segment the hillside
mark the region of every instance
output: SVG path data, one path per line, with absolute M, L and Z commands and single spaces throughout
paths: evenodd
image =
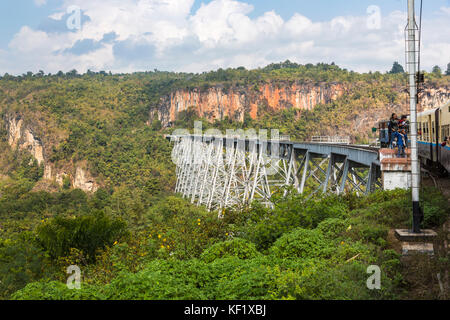
M 406 111 L 404 75 L 350 72 L 333 65 L 301 65 L 285 62 L 257 70 L 231 69 L 199 74 L 152 72 L 114 75 L 103 72 L 79 75 L 75 72 L 55 75 L 32 74 L 16 77 L 5 75 L 0 81 L 0 299 L 362 299 L 395 299 L 409 297 L 406 293 L 411 284 L 402 278 L 405 268 L 389 237 L 389 229 L 409 225 L 410 202 L 409 193 L 404 191 L 382 192 L 365 197 L 347 196 L 316 197 L 310 200 L 294 194 L 276 200 L 276 208 L 268 209 L 254 204 L 252 208 L 233 208 L 226 211 L 224 219 L 218 219 L 218 212 L 209 212 L 173 195 L 176 168 L 171 161 L 171 145 L 162 136 L 177 127 L 192 128 L 195 120 L 203 121 L 204 128 L 274 128 L 297 139 L 304 139 L 317 134 L 349 134 L 356 141 L 365 141 L 375 123 L 395 111 L 401 113 Z M 441 227 L 449 215 L 448 203 L 439 190 L 430 187 L 423 194 L 426 227 L 439 229 L 441 238 L 448 235 Z M 427 74 L 423 94 L 423 107 L 430 107 L 450 97 L 450 77 Z M 365 286 L 366 266 L 374 263 L 383 267 L 383 291 L 368 291 Z M 67 265 L 79 265 L 83 272 L 83 287 L 81 291 L 68 290 L 65 286 Z M 435 264 L 422 270 L 426 276 L 448 268 L 447 252 L 440 252 Z M 438 292 L 423 293 L 422 298 L 439 298 Z

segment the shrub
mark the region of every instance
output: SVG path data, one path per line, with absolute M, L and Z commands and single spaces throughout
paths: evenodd
M 133 300 L 195 300 L 208 298 L 208 286 L 214 286 L 214 282 L 211 277 L 208 267 L 204 262 L 195 259 L 186 261 L 171 259 L 165 260 L 152 260 L 143 270 L 136 273 L 122 272 L 104 289 L 104 293 L 108 299 Z
M 300 228 L 284 235 L 274 243 L 270 251 L 275 256 L 283 258 L 308 258 L 321 257 L 325 258 L 330 257 L 334 250 L 332 241 L 326 240 L 324 236 L 317 230 L 309 230 Z
M 122 273 L 105 289 L 106 299 L 121 300 L 194 300 L 205 299 L 205 297 L 200 289 L 195 286 L 192 281 L 188 281 L 183 277 L 168 274 L 165 269 L 159 270 L 147 269 L 136 274 L 128 273 Z
M 392 283 L 383 272 L 381 280 L 382 286 L 381 290 L 369 290 L 366 285 L 367 277 L 367 265 L 357 262 L 353 262 L 333 267 L 325 264 L 315 264 L 303 271 L 303 276 L 298 286 L 301 290 L 295 290 L 293 297 L 300 300 L 306 299 L 337 300 L 354 300 L 377 299 L 391 299 L 395 297 L 392 291 Z
M 323 221 L 318 225 L 317 230 L 321 232 L 325 237 L 334 239 L 335 238 L 339 237 L 340 235 L 344 233 L 349 226 L 348 222 L 345 220 L 337 218 L 331 218 Z
M 27 283 L 38 280 L 48 273 L 49 269 L 46 264 L 45 255 L 41 248 L 35 244 L 33 236 L 29 231 L 20 235 L 18 239 L 14 240 L 0 240 L 0 300 L 8 298 L 10 294 L 21 288 L 25 287 Z
M 202 260 L 208 263 L 213 261 L 217 259 L 226 257 L 233 256 L 237 257 L 241 259 L 251 259 L 256 257 L 261 254 L 257 250 L 254 244 L 243 239 L 236 238 L 236 239 L 231 240 L 215 244 L 203 252 L 201 256 Z
M 241 262 L 238 268 L 234 270 L 229 276 L 217 279 L 217 287 L 215 299 L 222 300 L 264 300 L 270 298 L 270 293 L 274 288 L 274 278 L 270 272 L 269 267 L 257 259 L 245 260 Z M 221 260 L 224 264 L 227 260 Z
M 167 197 L 152 207 L 148 212 L 146 216 L 151 230 L 147 230 L 158 243 L 159 247 L 167 249 L 168 253 L 173 253 L 176 257 L 181 259 L 198 258 L 207 247 L 216 242 L 225 239 L 225 232 L 223 226 L 223 221 L 217 218 L 217 213 L 209 212 L 206 209 L 197 207 L 184 199 L 173 197 Z
M 63 188 L 64 190 L 68 190 L 70 189 L 72 184 L 71 185 L 71 180 L 69 176 L 64 176 L 63 179 Z
M 360 216 L 349 219 L 349 224 L 352 226 L 348 233 L 350 237 L 356 240 L 363 240 L 379 245 L 386 239 L 389 231 L 389 228 L 385 226 L 366 219 Z
M 94 214 L 71 218 L 67 218 L 59 216 L 42 225 L 38 229 L 38 240 L 45 250 L 48 251 L 52 258 L 56 258 L 67 255 L 71 248 L 81 249 L 90 261 L 95 260 L 96 251 L 110 245 L 115 241 L 126 235 L 126 225 L 122 220 L 110 218 L 100 211 Z
M 348 209 L 345 203 L 337 200 L 336 196 L 322 197 L 317 198 L 307 201 L 301 196 L 291 196 L 277 204 L 274 210 L 258 217 L 258 220 L 254 219 L 249 225 L 245 227 L 244 237 L 250 240 L 256 244 L 258 249 L 263 250 L 268 248 L 281 236 L 285 233 L 300 227 L 307 229 L 316 228 L 319 223 L 324 220 L 330 218 L 345 218 L 348 214 Z
M 96 286 L 89 286 L 81 285 L 81 290 L 69 290 L 66 284 L 55 281 L 47 282 L 42 281 L 28 284 L 26 287 L 16 292 L 12 296 L 12 300 L 102 300 L 106 298 L 101 292 L 101 288 Z
M 450 207 L 449 203 L 439 190 L 432 188 L 426 188 L 423 194 L 423 209 L 424 213 L 423 228 L 427 228 L 436 227 L 442 225 L 447 219 L 450 213 Z
M 365 244 L 360 241 L 353 242 L 353 241 L 339 241 L 336 244 L 336 250 L 331 260 L 335 263 L 347 263 L 352 261 L 356 261 L 368 263 L 372 263 L 376 261 L 374 253 L 371 249 L 371 247 Z

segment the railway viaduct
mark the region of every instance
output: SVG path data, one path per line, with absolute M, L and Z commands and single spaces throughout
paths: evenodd
M 395 173 L 397 181 L 400 173 L 408 174 L 402 161 L 407 164 L 407 160 L 394 159 L 392 152 L 383 153 L 379 148 L 345 144 L 339 142 L 291 142 L 288 137 L 275 140 L 216 135 L 212 136 L 202 135 L 170 135 L 165 137 L 173 143 L 172 159 L 176 166 L 177 182 L 175 191 L 195 204 L 206 206 L 209 210 L 213 210 L 258 201 L 270 206 L 272 196 L 276 193 L 286 194 L 291 188 L 310 197 L 318 193 L 329 193 L 342 194 L 346 192 L 355 192 L 359 195 L 367 194 L 381 188 L 393 178 L 389 174 Z

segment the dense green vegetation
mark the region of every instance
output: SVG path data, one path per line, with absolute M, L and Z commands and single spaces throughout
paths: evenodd
M 219 219 L 216 212 L 208 212 L 176 197 L 163 198 L 142 212 L 142 222 L 128 222 L 127 229 L 131 234 L 123 233 L 123 222 L 114 211 L 114 197 L 100 191 L 88 198 L 78 190 L 55 195 L 69 200 L 57 210 L 58 203 L 50 204 L 44 212 L 59 212 L 43 221 L 37 221 L 35 230 L 11 235 L 11 239 L 2 241 L 0 248 L 2 298 L 27 299 L 379 299 L 401 298 L 408 286 L 402 275 L 402 267 L 397 253 L 388 247 L 388 228 L 402 226 L 407 227 L 410 223 L 410 195 L 406 191 L 379 192 L 365 198 L 349 195 L 342 197 L 318 197 L 308 201 L 296 194 L 277 202 L 274 210 L 259 206 L 245 210 L 230 209 L 225 211 L 223 219 Z M 430 189 L 425 198 L 425 227 L 436 227 L 448 216 L 448 202 L 437 192 Z M 83 273 L 82 290 L 69 290 L 65 284 L 65 268 L 72 264 L 80 266 Z M 382 290 L 371 291 L 366 288 L 366 268 L 372 264 L 379 265 L 383 271 Z M 44 193 L 26 195 L 35 199 L 28 206 L 54 196 Z M 2 219 L 7 212 L 8 200 L 0 203 Z M 80 217 L 73 217 L 71 207 L 79 207 Z M 448 261 L 442 261 L 442 268 L 448 268 Z M 19 222 L 21 218 L 14 216 L 8 219 Z M 112 213 L 99 216 L 98 210 Z
M 361 111 L 379 105 L 400 103 L 399 89 L 405 75 L 375 73 L 361 74 L 342 69 L 333 64 L 300 65 L 288 61 L 255 70 L 240 68 L 197 74 L 154 72 L 112 75 L 104 72 L 79 75 L 76 71 L 51 75 L 29 73 L 19 77 L 3 76 L 0 85 L 0 299 L 392 299 L 405 297 L 410 286 L 398 254 L 393 250 L 388 231 L 392 228 L 410 225 L 410 193 L 403 191 L 379 192 L 363 198 L 355 195 L 306 198 L 294 193 L 284 198 L 274 197 L 275 208 L 269 209 L 255 203 L 249 208 L 232 208 L 218 214 L 195 206 L 173 194 L 175 171 L 170 159 L 171 146 L 163 137 L 164 130 L 158 121 L 147 123 L 151 109 L 157 106 L 161 97 L 176 88 L 205 88 L 216 85 L 252 87 L 264 82 L 313 82 L 332 81 L 355 84 L 349 94 L 328 105 L 320 105 L 308 112 L 262 110 L 257 119 L 246 118 L 244 123 L 235 123 L 227 119 L 212 124 L 198 118 L 193 110 L 182 113 L 175 127 L 192 127 L 195 120 L 203 121 L 205 128 L 275 128 L 298 139 L 327 126 L 331 130 L 348 125 L 349 118 Z M 72 188 L 70 179 L 64 178 L 62 185 L 43 181 L 44 168 L 27 151 L 11 150 L 8 144 L 5 118 L 14 113 L 20 114 L 43 142 L 48 163 L 58 169 L 70 171 L 75 163 L 84 162 L 101 187 L 93 194 Z M 425 227 L 439 227 L 447 219 L 449 212 L 448 202 L 436 189 L 424 191 Z M 373 263 L 382 268 L 382 290 L 368 290 L 366 269 Z M 82 270 L 82 290 L 68 290 L 66 268 L 77 264 Z M 427 74 L 427 80 L 437 83 L 449 83 L 443 75 Z M 449 269 L 449 258 L 441 258 L 436 268 Z

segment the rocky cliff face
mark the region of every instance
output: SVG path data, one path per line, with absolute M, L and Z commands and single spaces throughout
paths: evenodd
M 244 115 L 248 114 L 253 118 L 257 118 L 260 107 L 268 107 L 274 110 L 293 108 L 301 110 L 311 110 L 318 104 L 323 104 L 331 102 L 344 94 L 347 91 L 344 85 L 336 83 L 325 83 L 321 84 L 305 83 L 269 83 L 256 87 L 251 88 L 239 87 L 232 87 L 228 89 L 222 86 L 216 86 L 203 91 L 199 89 L 187 90 L 178 90 L 173 92 L 168 96 L 162 98 L 159 106 L 152 112 L 151 117 L 157 118 L 162 122 L 163 126 L 167 126 L 172 122 L 176 120 L 180 112 L 184 111 L 191 107 L 195 109 L 198 115 L 211 121 L 216 120 L 221 120 L 227 117 L 236 121 L 244 121 Z
M 55 165 L 49 162 L 46 153 L 46 149 L 42 141 L 35 132 L 32 125 L 26 124 L 23 117 L 20 115 L 14 114 L 6 115 L 6 126 L 8 137 L 8 143 L 13 150 L 26 150 L 37 160 L 38 164 L 44 166 L 44 172 L 43 179 L 49 181 L 54 181 L 60 185 L 63 185 L 64 177 L 69 177 L 74 188 L 78 188 L 86 192 L 95 192 L 99 187 L 86 168 L 86 163 L 71 164 L 70 166 L 64 166 L 65 169 L 55 168 Z
M 73 187 L 76 188 L 83 190 L 87 192 L 95 192 L 98 188 L 98 187 L 95 181 L 92 177 L 87 170 L 80 166 L 78 166 L 75 171 L 75 175 L 72 182 L 73 183 Z
M 42 143 L 40 139 L 36 137 L 33 131 L 30 127 L 24 125 L 24 121 L 21 116 L 16 115 L 14 116 L 8 116 L 7 119 L 8 143 L 14 149 L 18 148 L 21 150 L 26 150 L 30 152 L 40 165 L 44 162 L 44 151 Z
M 446 86 L 437 88 L 430 86 L 425 86 L 423 90 L 420 95 L 420 104 L 419 108 L 422 110 L 427 110 L 435 108 L 443 105 L 450 100 L 450 87 Z

